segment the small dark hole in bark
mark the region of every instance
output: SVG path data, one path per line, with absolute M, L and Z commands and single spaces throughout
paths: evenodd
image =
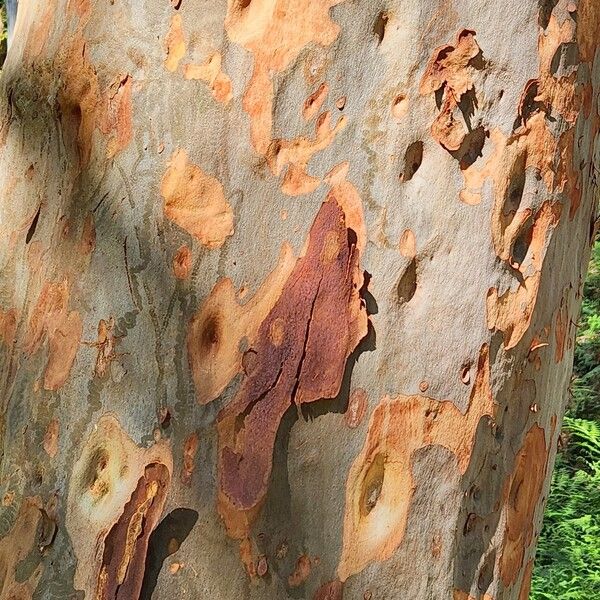
M 445 82 L 442 86 L 435 91 L 435 100 L 437 109 L 440 110 L 442 106 L 445 88 Z
M 26 235 L 26 244 L 29 244 L 36 230 L 39 219 L 41 209 L 41 205 L 37 211 L 30 226 Z
M 550 17 L 553 10 L 558 3 L 558 0 L 538 0 L 539 11 L 538 22 L 542 29 L 546 29 L 549 23 Z
M 202 330 L 201 341 L 203 347 L 208 348 L 219 343 L 220 339 L 220 324 L 218 315 L 210 315 L 207 319 Z
M 413 297 L 416 291 L 417 282 L 416 259 L 413 258 L 401 277 L 397 287 L 398 301 L 402 304 L 409 302 Z
M 198 519 L 198 511 L 186 508 L 177 508 L 168 514 L 160 523 L 149 537 L 147 554 L 146 555 L 144 577 L 140 594 L 140 600 L 150 600 L 156 586 L 161 568 L 166 558 L 178 550 L 188 536 Z
M 389 18 L 386 12 L 381 12 L 377 17 L 374 23 L 373 28 L 373 33 L 378 39 L 378 43 L 381 44 L 384 38 L 385 34 L 385 29 L 387 25 Z
M 410 180 L 419 168 L 421 166 L 423 155 L 423 142 L 419 140 L 409 145 L 405 153 L 403 172 L 400 177 L 401 181 L 406 182 Z
M 483 592 L 487 591 L 493 581 L 494 569 L 496 554 L 494 550 L 487 555 L 479 573 L 477 586 L 480 591 Z
M 518 265 L 522 264 L 526 257 L 532 240 L 533 230 L 533 218 L 530 217 L 525 223 L 519 234 L 513 244 L 511 255 L 512 263 Z
M 252 0 L 239 0 L 238 3 L 238 5 L 239 9 L 243 10 L 250 6 Z
M 526 179 L 526 165 L 527 155 L 523 151 L 517 158 L 512 166 L 509 185 L 506 191 L 504 202 L 503 213 L 507 216 L 516 213 L 520 206 L 524 191 Z

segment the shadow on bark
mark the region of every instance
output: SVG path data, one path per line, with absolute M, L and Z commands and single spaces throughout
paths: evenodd
M 144 577 L 139 600 L 150 600 L 157 584 L 159 575 L 166 558 L 176 552 L 188 536 L 198 519 L 198 511 L 186 508 L 177 508 L 171 512 L 163 519 L 150 536 L 146 558 Z

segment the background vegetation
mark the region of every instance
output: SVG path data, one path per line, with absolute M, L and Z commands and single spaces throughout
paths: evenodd
M 600 597 L 600 241 L 597 241 L 593 249 L 590 268 L 584 290 L 584 297 L 578 332 L 571 395 L 563 427 L 551 490 L 545 513 L 543 527 L 538 546 L 530 599 L 535 600 L 591 600 Z
M 600 599 L 600 242 L 596 242 L 593 250 L 579 325 L 570 402 L 564 422 L 552 485 L 538 547 L 530 598 L 534 600 L 585 600 Z M 7 45 L 5 0 L 0 0 L 0 68 L 4 61 Z

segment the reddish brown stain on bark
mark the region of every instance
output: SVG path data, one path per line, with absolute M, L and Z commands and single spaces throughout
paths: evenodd
M 98 324 L 97 331 L 97 339 L 93 342 L 85 342 L 86 345 L 93 347 L 97 349 L 97 353 L 94 370 L 94 375 L 98 377 L 104 377 L 107 373 L 111 363 L 114 360 L 119 356 L 115 350 L 119 338 L 114 335 L 114 318 L 111 317 L 107 320 L 101 319 Z
M 192 254 L 190 248 L 184 244 L 177 251 L 173 259 L 173 270 L 174 274 L 177 279 L 185 280 L 189 277 L 192 265 Z
M 168 469 L 162 464 L 149 464 L 143 474 L 117 522 L 113 525 L 105 539 L 104 549 L 96 593 L 97 600 L 126 600 L 139 597 L 145 569 L 145 562 L 149 538 L 160 517 L 165 500 L 170 478 Z
M 370 562 L 387 560 L 402 542 L 415 486 L 412 475 L 411 458 L 416 450 L 433 445 L 442 445 L 456 455 L 458 469 L 464 474 L 469 464 L 477 425 L 482 417 L 494 418 L 494 405 L 490 385 L 488 348 L 485 344 L 480 352 L 476 375 L 467 412 L 463 415 L 451 401 L 440 401 L 423 396 L 399 396 L 395 398 L 384 398 L 372 413 L 365 444 L 351 467 L 347 481 L 342 554 L 338 568 L 338 575 L 341 581 L 365 568 Z
M 367 332 L 366 310 L 359 294 L 362 284 L 356 234 L 348 228 L 343 210 L 332 191 L 322 206 L 311 228 L 305 254 L 297 262 L 273 308 L 259 327 L 255 341 L 247 353 L 255 355 L 236 397 L 219 414 L 217 421 L 219 437 L 219 509 L 231 536 L 241 538 L 245 536 L 266 495 L 272 466 L 274 442 L 282 417 L 291 406 L 334 397 L 339 392 L 347 358 Z M 280 343 L 274 343 L 271 332 L 276 321 L 283 326 Z
M 44 341 L 48 341 L 48 357 L 44 375 L 44 388 L 48 390 L 55 390 L 61 387 L 67 380 L 80 343 L 82 332 L 82 322 L 78 312 L 68 310 L 70 291 L 69 283 L 66 279 L 61 282 L 49 282 L 44 285 L 29 318 L 24 344 L 24 351 L 29 355 L 33 354 L 39 350 Z
M 15 308 L 4 310 L 0 309 L 0 340 L 8 346 L 12 346 L 16 340 L 16 333 L 18 318 L 18 314 Z
M 309 578 L 312 568 L 312 563 L 310 557 L 306 555 L 302 555 L 297 559 L 294 571 L 288 578 L 288 585 L 291 587 L 297 587 L 303 584 Z
M 472 60 L 480 53 L 480 49 L 475 39 L 475 31 L 463 30 L 457 36 L 455 45 L 446 45 L 439 48 L 435 51 L 427 66 L 419 87 L 420 94 L 426 96 L 442 90 L 443 98 L 439 114 L 431 126 L 432 137 L 445 148 L 450 151 L 458 151 L 468 131 L 461 115 L 459 104 L 464 94 L 473 88 L 473 84 L 471 72 L 473 68 Z
M 547 455 L 547 450 L 544 430 L 535 424 L 526 434 L 522 447 L 517 456 L 514 471 L 511 477 L 505 502 L 506 522 L 501 554 L 500 559 L 500 572 L 503 584 L 508 587 L 515 582 L 522 567 L 525 552 L 533 540 L 533 521 L 546 475 Z
M 343 600 L 343 586 L 341 582 L 337 579 L 324 584 L 314 593 L 313 600 Z
M 359 426 L 365 416 L 368 405 L 368 396 L 366 391 L 362 388 L 358 388 L 353 390 L 350 396 L 347 409 L 344 416 L 346 424 L 349 428 L 355 428 Z
M 233 234 L 233 212 L 225 197 L 223 187 L 217 179 L 203 172 L 201 168 L 190 162 L 185 151 L 179 148 L 173 154 L 161 182 L 160 190 L 164 200 L 164 212 L 168 218 L 191 234 L 202 244 L 211 249 L 222 246 L 226 239 Z

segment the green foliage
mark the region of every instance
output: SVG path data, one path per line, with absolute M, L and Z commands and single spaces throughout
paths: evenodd
M 572 398 L 564 422 L 562 438 L 566 446 L 558 455 L 538 548 L 530 598 L 534 600 L 589 600 L 600 596 L 600 360 L 600 242 L 596 242 L 593 250 L 588 277 L 586 281 L 575 354 L 575 378 L 572 385 Z

